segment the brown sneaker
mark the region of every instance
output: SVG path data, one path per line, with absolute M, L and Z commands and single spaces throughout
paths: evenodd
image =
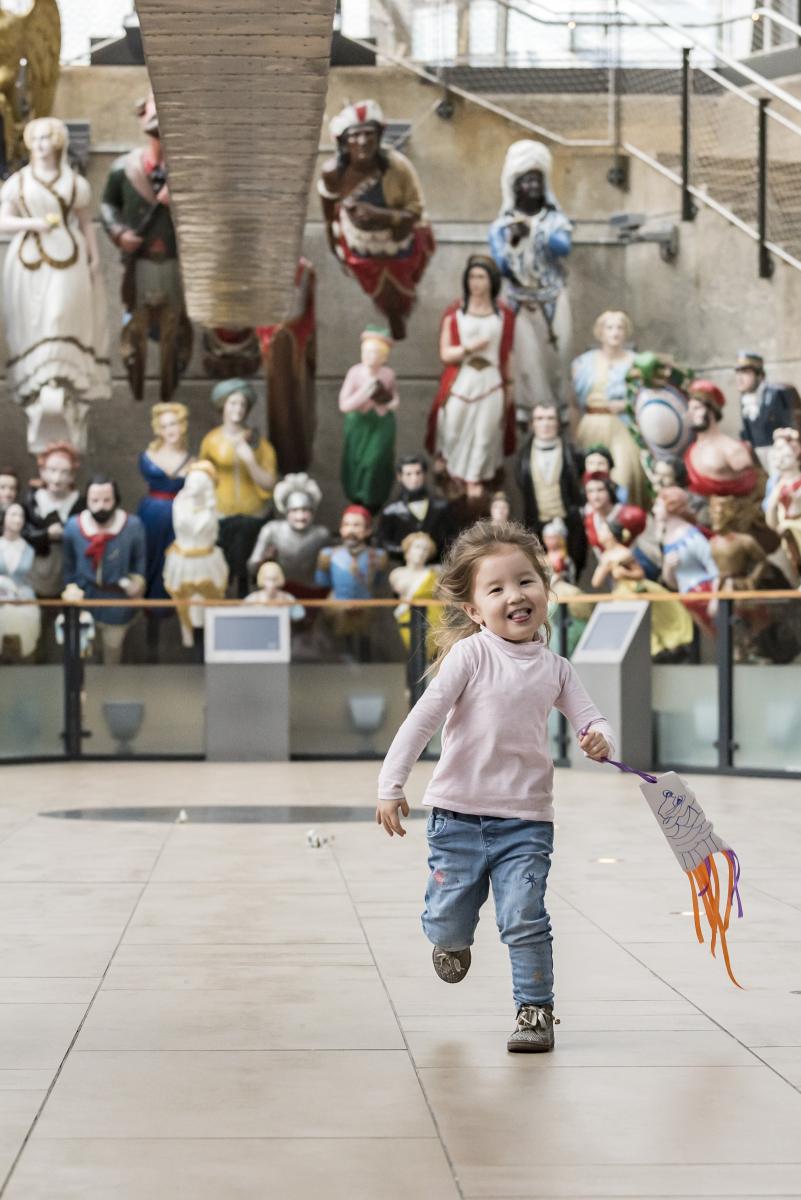
M 553 1015 L 552 1006 L 525 1005 L 518 1010 L 516 1028 L 507 1040 L 507 1050 L 511 1052 L 534 1053 L 550 1052 L 554 1047 L 554 1025 L 561 1023 Z
M 453 984 L 461 982 L 469 969 L 471 962 L 471 952 L 469 947 L 461 950 L 448 950 L 435 945 L 432 955 L 432 959 L 435 971 L 441 980 L 447 983 Z

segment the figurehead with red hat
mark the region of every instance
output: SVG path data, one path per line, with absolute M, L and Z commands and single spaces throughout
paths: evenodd
M 367 99 L 348 104 L 328 124 L 337 148 L 336 155 L 324 164 L 318 186 L 330 249 L 383 313 L 396 340 L 405 338 L 406 323 L 414 303 L 416 287 L 435 248 L 432 231 L 424 215 L 424 200 L 419 180 L 411 162 L 399 151 L 381 146 L 386 123 L 382 109 L 375 100 Z
M 318 557 L 315 579 L 316 586 L 328 589 L 331 598 L 341 600 L 355 600 L 372 598 L 374 590 L 387 568 L 387 555 L 385 551 L 369 544 L 372 527 L 372 516 L 369 510 L 362 505 L 352 504 L 343 509 L 339 529 L 341 545 L 323 548 Z
M 722 495 L 746 496 L 752 493 L 758 485 L 758 477 L 750 449 L 747 444 L 726 434 L 719 428 L 726 402 L 723 392 L 714 382 L 698 378 L 690 384 L 688 391 L 688 415 L 695 439 L 685 453 L 684 459 L 688 474 L 689 490 L 701 496 Z

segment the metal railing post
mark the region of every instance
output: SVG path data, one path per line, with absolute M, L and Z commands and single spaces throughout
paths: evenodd
M 559 655 L 564 658 L 568 657 L 569 646 L 568 639 L 568 627 L 569 613 L 567 604 L 559 604 L 557 610 Z M 558 714 L 558 731 L 557 735 L 558 757 L 561 762 L 567 763 L 569 756 L 569 732 L 567 719 L 561 710 Z
M 681 221 L 692 221 L 696 215 L 697 209 L 690 192 L 690 136 L 692 71 L 690 59 L 691 51 L 690 47 L 683 47 L 682 52 L 681 106 Z
M 733 601 L 721 598 L 718 602 L 716 624 L 717 644 L 718 698 L 718 738 L 716 743 L 718 754 L 718 767 L 723 770 L 730 769 L 733 764 L 734 739 L 733 702 Z
M 425 690 L 425 684 L 423 679 L 427 666 L 426 642 L 428 630 L 427 612 L 426 608 L 412 605 L 411 610 L 409 655 L 407 663 L 407 675 L 410 697 L 410 707 L 414 706 Z
M 622 82 L 620 66 L 620 35 L 619 6 L 616 0 L 614 21 L 611 26 L 612 48 L 609 56 L 608 79 L 608 136 L 613 148 L 613 163 L 607 174 L 608 183 L 622 191 L 627 191 L 629 186 L 628 159 L 622 152 L 623 131 L 622 126 Z M 606 26 L 607 34 L 610 28 Z
M 770 278 L 774 271 L 774 264 L 766 245 L 768 218 L 767 191 L 768 175 L 767 119 L 768 97 L 760 97 L 758 103 L 758 194 L 757 199 L 759 278 Z
M 73 759 L 80 757 L 82 752 L 82 708 L 81 699 L 83 668 L 81 658 L 80 635 L 80 611 L 77 607 L 67 606 L 64 610 L 64 671 L 63 675 L 64 687 L 64 729 L 63 736 L 65 757 Z

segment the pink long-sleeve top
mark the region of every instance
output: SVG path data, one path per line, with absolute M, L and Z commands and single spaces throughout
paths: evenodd
M 424 805 L 472 814 L 546 821 L 553 821 L 553 764 L 548 745 L 548 715 L 554 706 L 564 714 L 576 732 L 590 722 L 610 743 L 610 757 L 614 757 L 614 735 L 567 660 L 550 651 L 542 641 L 512 643 L 485 629 L 456 643 L 446 655 L 436 676 L 401 726 L 390 747 L 379 775 L 378 798 L 400 800 L 411 768 L 444 720 L 441 755 L 425 793 Z

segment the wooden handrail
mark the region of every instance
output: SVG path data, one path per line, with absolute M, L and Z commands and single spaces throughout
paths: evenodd
M 672 601 L 688 605 L 706 603 L 714 599 L 745 601 L 801 600 L 801 590 L 795 589 L 737 591 L 729 590 L 684 593 L 668 592 L 663 594 L 641 593 L 579 593 L 568 597 L 551 595 L 550 602 L 562 605 L 609 602 L 629 602 L 656 603 Z M 0 599 L 0 605 L 25 606 L 35 605 L 41 608 L 88 608 L 133 608 L 137 609 L 203 607 L 257 607 L 262 603 L 237 599 L 206 600 L 189 598 L 177 601 L 166 599 L 86 599 L 74 600 L 52 599 Z M 441 608 L 445 602 L 436 599 L 403 601 L 397 598 L 386 598 L 363 600 L 349 600 L 298 598 L 291 601 L 271 601 L 264 607 L 291 607 L 344 609 L 363 608 L 396 608 L 400 603 L 417 608 Z

